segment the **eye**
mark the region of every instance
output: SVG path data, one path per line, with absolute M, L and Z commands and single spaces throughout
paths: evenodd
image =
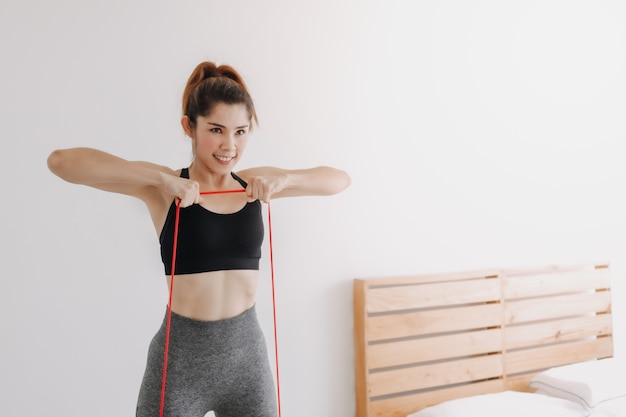
M 214 127 L 210 129 L 210 132 L 215 133 L 222 133 L 221 128 L 217 127 Z
M 247 133 L 248 132 L 244 129 L 240 129 L 236 131 L 236 134 L 239 135 L 243 135 Z

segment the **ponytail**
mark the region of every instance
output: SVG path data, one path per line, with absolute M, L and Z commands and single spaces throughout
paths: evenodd
M 253 102 L 243 79 L 235 69 L 227 65 L 216 66 L 213 62 L 201 62 L 194 70 L 188 80 L 183 94 L 182 113 L 188 117 L 191 126 L 195 127 L 198 116 L 206 116 L 211 113 L 215 105 L 219 103 L 232 104 L 244 104 L 248 112 L 251 122 L 253 118 L 258 125 L 258 121 Z

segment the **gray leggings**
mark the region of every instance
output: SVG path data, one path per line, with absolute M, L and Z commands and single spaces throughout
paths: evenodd
M 217 417 L 277 417 L 277 408 L 273 375 L 270 368 L 265 341 L 257 319 L 256 310 L 252 308 L 235 317 L 217 321 L 199 321 L 176 314 L 172 311 L 165 397 L 164 417 L 202 417 L 211 410 Z M 150 343 L 146 368 L 139 395 L 136 417 L 159 417 L 166 321 L 166 316 L 159 330 Z

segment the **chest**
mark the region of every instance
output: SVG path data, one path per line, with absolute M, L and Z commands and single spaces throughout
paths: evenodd
M 185 208 L 181 208 L 178 221 L 178 241 L 179 253 L 185 253 L 191 256 L 237 258 L 243 257 L 258 256 L 264 237 L 264 226 L 262 216 L 261 204 L 257 201 L 251 203 L 247 203 L 239 210 L 225 214 L 217 213 L 197 204 Z M 173 243 L 175 224 L 175 213 L 170 211 L 161 235 L 161 244 L 169 247 Z

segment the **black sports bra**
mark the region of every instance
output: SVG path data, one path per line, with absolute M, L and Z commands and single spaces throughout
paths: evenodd
M 239 211 L 227 214 L 214 213 L 197 204 L 180 209 L 175 274 L 187 274 L 223 270 L 258 270 L 264 233 L 261 203 L 257 200 L 247 204 Z M 170 207 L 160 236 L 161 256 L 167 276 L 172 273 L 173 238 L 176 208 L 175 200 Z M 248 184 L 232 172 L 231 176 L 245 188 Z M 183 168 L 180 177 L 189 178 L 188 168 Z

